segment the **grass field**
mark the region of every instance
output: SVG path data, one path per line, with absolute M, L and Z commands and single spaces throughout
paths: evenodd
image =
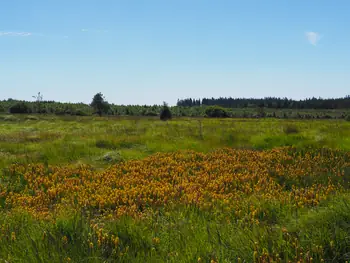
M 114 118 L 35 116 L 16 116 L 2 115 L 0 121 L 0 262 L 266 262 L 346 262 L 350 257 L 350 123 L 342 120 L 221 119 L 178 118 L 165 123 L 155 118 Z

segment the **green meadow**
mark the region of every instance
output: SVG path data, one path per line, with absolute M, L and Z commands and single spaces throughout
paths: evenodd
M 0 118 L 0 149 L 1 159 L 0 167 L 3 168 L 12 163 L 28 163 L 47 162 L 51 164 L 59 164 L 78 163 L 91 164 L 97 167 L 104 167 L 122 160 L 140 159 L 157 152 L 170 152 L 184 149 L 205 152 L 222 147 L 231 147 L 243 149 L 254 149 L 258 150 L 271 149 L 275 147 L 292 146 L 300 148 L 312 147 L 350 150 L 350 123 L 343 120 L 297 120 L 263 119 L 217 119 L 195 118 L 179 118 L 164 123 L 157 118 L 71 117 L 32 116 L 7 116 Z
M 37 115 L 1 115 L 0 123 L 0 262 L 206 262 L 214 263 L 223 262 L 348 262 L 350 258 L 350 154 L 350 122 L 343 120 L 298 120 L 265 118 L 251 119 L 175 118 L 170 121 L 161 121 L 156 117 L 129 118 L 117 117 L 92 117 Z M 181 176 L 197 178 L 200 186 L 201 169 L 208 169 L 213 173 L 211 179 L 214 184 L 222 175 L 219 168 L 233 176 L 235 171 L 225 171 L 224 163 L 230 166 L 235 157 L 235 152 L 228 156 L 226 160 L 216 160 L 209 156 L 225 156 L 214 152 L 223 149 L 233 149 L 244 156 L 243 161 L 233 166 L 247 176 L 255 177 L 256 171 L 269 172 L 268 180 L 272 196 L 242 190 L 242 198 L 237 205 L 244 214 L 239 216 L 234 210 L 225 209 L 213 200 L 208 201 L 212 205 L 209 210 L 174 199 L 172 204 L 154 207 L 150 205 L 150 214 L 144 218 L 137 218 L 127 215 L 117 218 L 107 219 L 96 215 L 102 212 L 101 208 L 83 207 L 76 203 L 47 219 L 35 217 L 43 211 L 20 209 L 27 206 L 21 200 L 32 200 L 48 193 L 49 189 L 40 185 L 31 171 L 37 169 L 38 178 L 51 178 L 55 167 L 63 167 L 65 176 L 78 178 L 86 172 L 82 167 L 89 167 L 93 171 L 90 180 L 96 180 L 96 187 L 103 186 L 98 177 L 116 171 L 120 164 L 131 169 L 125 176 L 132 179 L 132 167 L 144 167 L 151 170 L 149 158 L 159 158 L 166 168 L 166 160 L 176 159 L 173 154 L 190 151 L 209 157 L 198 171 L 189 170 Z M 100 237 L 95 228 L 96 221 L 108 237 L 118 237 L 118 242 L 100 244 Z M 260 183 L 245 181 L 241 183 L 257 190 Z M 301 196 L 301 202 L 309 198 L 311 203 L 296 203 L 291 195 Z M 275 151 L 282 151 L 281 159 L 269 159 Z M 184 156 L 179 163 L 180 168 L 187 162 L 197 162 Z M 260 211 L 255 222 L 248 220 L 255 211 Z M 54 205 L 63 204 L 63 199 L 51 199 Z M 50 187 L 64 187 L 63 183 L 55 182 Z M 164 176 L 159 171 L 159 178 L 149 178 L 150 183 Z M 203 189 L 216 192 L 210 186 L 202 185 Z M 166 172 L 154 163 L 154 170 Z M 290 198 L 288 202 L 282 201 L 282 196 Z M 243 162 L 251 156 L 253 161 Z M 71 193 L 67 192 L 65 197 L 69 199 Z M 134 186 L 133 191 L 138 191 L 138 186 Z M 264 167 L 268 165 L 272 166 L 270 170 Z M 310 168 L 306 163 L 310 158 Z M 28 201 L 28 207 L 34 205 Z M 223 162 L 218 167 L 216 162 Z M 275 175 L 281 171 L 286 173 Z

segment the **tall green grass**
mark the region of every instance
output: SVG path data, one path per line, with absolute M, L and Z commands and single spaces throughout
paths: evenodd
M 204 212 L 193 206 L 179 207 L 169 211 L 160 210 L 145 220 L 138 220 L 126 217 L 119 220 L 105 221 L 104 229 L 108 230 L 108 235 L 119 235 L 120 243 L 118 249 L 108 246 L 96 247 L 96 238 L 92 229 L 94 223 L 87 211 L 74 212 L 68 211 L 56 216 L 55 222 L 35 219 L 22 211 L 4 210 L 4 200 L 0 194 L 0 262 L 212 262 L 254 262 L 254 252 L 258 249 L 260 254 L 266 251 L 270 254 L 277 254 L 282 262 L 295 262 L 296 257 L 305 259 L 312 257 L 314 262 L 321 262 L 321 257 L 327 262 L 345 262 L 350 259 L 350 200 L 349 191 L 345 191 L 320 204 L 317 208 L 296 210 L 277 202 L 273 203 L 262 200 L 250 200 L 269 213 L 269 217 L 259 226 L 236 224 L 234 215 L 229 213 L 216 214 L 212 211 Z M 295 146 L 300 149 L 311 147 L 322 147 L 350 151 L 350 122 L 338 120 L 312 120 L 304 121 L 265 119 L 177 119 L 167 122 L 162 122 L 155 118 L 139 119 L 77 117 L 61 118 L 48 116 L 36 118 L 27 118 L 23 116 L 6 120 L 0 120 L 0 169 L 6 168 L 13 163 L 47 163 L 52 164 L 87 163 L 100 168 L 122 161 L 132 159 L 140 159 L 157 152 L 165 152 L 187 149 L 205 152 L 225 146 L 238 148 L 267 149 L 283 146 Z M 289 244 L 298 241 L 298 246 L 304 251 L 312 251 L 307 255 L 300 255 L 300 251 L 291 250 Z M 284 178 L 283 184 L 290 188 L 294 183 Z M 325 254 L 317 253 L 321 246 Z M 89 240 L 94 240 L 94 247 L 90 246 Z M 320 177 L 319 184 L 328 178 Z M 304 180 L 305 187 L 310 182 Z M 284 230 L 288 229 L 288 236 Z
M 142 158 L 156 152 L 167 152 L 182 149 L 188 149 L 205 152 L 222 147 L 227 147 L 258 149 L 269 149 L 282 146 L 311 147 L 326 147 L 336 149 L 350 150 L 350 123 L 343 120 L 290 120 L 268 119 L 205 119 L 181 118 L 166 122 L 162 122 L 154 118 L 136 118 L 130 119 L 118 118 L 78 117 L 55 117 L 45 116 L 38 119 L 23 117 L 16 122 L 0 121 L 0 168 L 3 168 L 14 162 L 27 163 L 44 161 L 52 164 L 75 163 L 86 163 L 101 167 L 107 166 L 111 163 L 104 160 L 103 156 L 116 153 L 121 157 L 117 160 L 125 160 Z
M 277 209 L 275 221 L 257 226 L 245 226 L 237 224 L 227 223 L 227 218 L 217 217 L 209 212 L 203 212 L 192 206 L 175 209 L 169 212 L 160 211 L 146 220 L 137 220 L 125 217 L 117 221 L 109 221 L 104 224 L 104 228 L 109 235 L 119 235 L 120 242 L 117 249 L 109 245 L 96 246 L 96 238 L 92 229 L 93 224 L 83 212 L 78 214 L 68 212 L 58 216 L 54 224 L 52 222 L 38 221 L 23 213 L 11 213 L 1 212 L 0 223 L 1 228 L 0 241 L 0 260 L 11 262 L 139 262 L 199 262 L 210 262 L 214 260 L 218 262 L 247 262 L 253 262 L 254 250 L 260 254 L 265 251 L 272 255 L 278 255 L 282 262 L 294 262 L 296 257 L 304 259 L 307 263 L 309 258 L 313 258 L 314 262 L 321 262 L 321 258 L 326 262 L 345 262 L 350 259 L 350 249 L 349 245 L 350 231 L 350 194 L 341 194 L 327 201 L 317 208 L 297 214 L 288 212 L 289 208 L 278 205 L 274 207 L 270 205 L 265 209 Z M 299 250 L 291 249 L 290 244 L 297 241 Z M 90 247 L 90 241 L 94 241 L 94 247 Z M 319 247 L 323 247 L 323 255 L 319 251 Z M 300 255 L 302 251 L 310 251 L 306 254 Z M 235 218 L 229 218 L 232 223 Z M 11 238 L 13 232 L 16 238 Z M 155 242 L 156 237 L 160 242 Z

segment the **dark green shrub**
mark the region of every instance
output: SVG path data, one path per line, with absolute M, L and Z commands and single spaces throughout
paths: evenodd
M 350 121 L 350 115 L 349 115 L 345 118 L 347 120 L 345 121 Z
M 104 139 L 100 140 L 97 140 L 95 144 L 97 148 L 108 149 L 116 149 L 117 147 L 117 145 L 110 141 L 106 140 L 102 140 Z
M 222 107 L 216 106 L 210 106 L 205 110 L 205 114 L 207 117 L 218 118 L 222 118 L 229 117 L 229 115 L 226 109 Z
M 171 119 L 172 119 L 172 114 L 167 104 L 165 103 L 164 102 L 163 108 L 160 114 L 160 119 L 164 121 Z
M 90 115 L 85 112 L 81 110 L 77 110 L 74 114 L 71 115 L 82 116 L 87 116 Z
M 284 133 L 288 135 L 289 134 L 295 134 L 299 133 L 299 132 L 298 128 L 294 125 L 289 125 L 291 124 L 287 125 L 284 127 Z
M 22 102 L 19 102 L 10 107 L 9 112 L 13 114 L 19 113 L 17 114 L 24 113 L 31 113 L 31 109 L 26 103 Z

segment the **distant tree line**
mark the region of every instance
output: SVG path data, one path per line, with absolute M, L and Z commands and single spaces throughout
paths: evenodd
M 350 109 L 350 96 L 347 96 L 343 98 L 328 99 L 318 98 L 312 98 L 301 100 L 294 100 L 286 98 L 267 97 L 262 99 L 250 98 L 228 98 L 224 97 L 216 98 L 203 98 L 202 100 L 189 98 L 176 101 L 178 106 L 192 107 L 205 105 L 206 106 L 220 106 L 226 108 L 252 108 L 261 107 L 271 109 Z
M 163 120 L 168 120 L 174 117 L 190 117 L 235 118 L 279 118 L 302 119 L 350 119 L 350 96 L 338 99 L 317 99 L 313 98 L 299 101 L 277 98 L 253 99 L 214 98 L 208 99 L 192 99 L 178 100 L 177 106 L 168 106 L 164 101 L 164 105 L 116 105 L 108 102 L 100 92 L 94 95 L 90 104 L 80 103 L 65 103 L 43 100 L 43 95 L 39 93 L 34 97 L 36 101 L 24 101 L 11 99 L 0 101 L 0 113 L 23 114 L 47 114 L 64 115 L 87 116 L 97 115 L 118 116 L 146 116 L 159 118 Z

